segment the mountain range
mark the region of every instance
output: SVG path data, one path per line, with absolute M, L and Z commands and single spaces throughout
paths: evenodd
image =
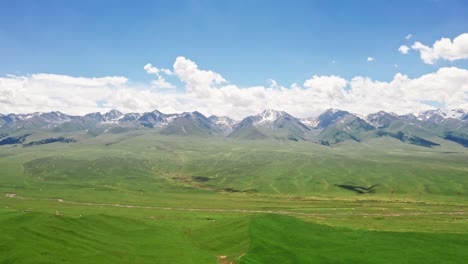
M 325 145 L 332 145 L 345 141 L 362 142 L 372 138 L 389 137 L 405 143 L 426 147 L 434 147 L 440 145 L 440 139 L 451 141 L 468 148 L 468 112 L 462 109 L 452 110 L 431 110 L 415 114 L 399 115 L 382 111 L 364 116 L 336 109 L 328 109 L 317 117 L 303 118 L 297 118 L 285 112 L 266 109 L 261 113 L 247 117 L 239 121 L 234 120 L 226 116 L 211 116 L 207 117 L 197 111 L 174 114 L 165 114 L 157 110 L 144 113 L 129 113 L 125 114 L 117 110 L 112 110 L 103 114 L 98 112 L 79 116 L 68 115 L 60 112 L 21 114 L 0 114 L 0 145 L 13 144 L 24 144 L 28 136 L 39 131 L 61 134 L 76 132 L 84 132 L 92 136 L 96 136 L 108 133 L 116 134 L 137 130 L 152 130 L 163 135 L 194 136 L 209 136 L 224 137 L 228 139 L 254 140 L 270 138 L 278 140 L 309 141 Z M 76 142 L 74 140 L 61 137 L 60 142 Z M 58 140 L 50 139 L 43 139 L 39 142 L 54 142 Z

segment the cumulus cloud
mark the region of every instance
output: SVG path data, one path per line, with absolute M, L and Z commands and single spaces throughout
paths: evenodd
M 157 74 L 159 73 L 159 69 L 155 67 L 151 66 L 153 65 L 149 63 L 144 66 L 144 70 L 149 74 Z
M 372 57 L 368 57 L 367 60 L 369 62 L 371 62 L 375 60 L 376 59 Z
M 468 70 L 452 67 L 450 68 L 441 68 L 436 72 L 424 75 L 415 79 L 410 79 L 408 76 L 398 73 L 394 76 L 393 80 L 389 82 L 384 82 L 374 81 L 369 78 L 357 76 L 352 79 L 350 83 L 351 88 L 346 100 L 350 103 L 349 109 L 356 109 L 355 112 L 366 113 L 372 112 L 378 109 L 382 109 L 399 113 L 409 113 L 432 108 L 423 102 L 434 101 L 446 106 L 448 108 L 459 108 L 468 101 Z
M 167 75 L 173 75 L 173 72 L 171 70 L 162 68 L 163 69 L 158 69 L 158 68 L 149 63 L 144 66 L 144 70 L 149 74 L 159 74 L 161 72 Z
M 8 76 L 5 78 L 0 78 L 0 111 L 5 113 L 14 112 L 26 113 L 26 112 L 59 110 L 76 113 L 78 112 L 83 113 L 96 110 L 97 103 L 96 102 L 99 98 L 106 97 L 114 92 L 126 87 L 128 79 L 124 77 L 110 77 L 94 78 L 74 77 L 65 75 L 47 74 L 34 74 L 26 76 Z
M 424 63 L 429 64 L 434 64 L 435 61 L 442 59 L 451 61 L 463 59 L 468 59 L 468 33 L 463 33 L 452 40 L 448 38 L 442 38 L 434 43 L 432 47 L 424 45 L 420 42 L 416 42 L 412 45 L 412 49 L 416 50 L 420 52 L 420 56 Z
M 399 47 L 398 51 L 402 54 L 408 54 L 408 53 L 410 49 L 408 46 L 404 45 L 403 45 Z
M 77 77 L 73 77 L 65 75 L 49 74 L 32 74 L 32 78 L 40 82 L 46 83 L 53 82 L 51 83 L 70 85 L 75 85 L 85 87 L 93 87 L 105 85 L 116 86 L 120 86 L 125 84 L 129 80 L 125 77 L 116 77 L 118 76 L 111 77 L 91 78 Z
M 315 75 L 310 79 L 306 80 L 303 85 L 307 89 L 311 90 L 313 96 L 319 98 L 339 99 L 340 100 L 344 98 L 345 94 L 344 88 L 348 85 L 346 80 L 338 76 L 319 76 Z
M 136 86 L 124 77 L 114 76 L 95 78 L 87 78 L 50 74 L 37 74 L 22 76 L 8 76 L 0 77 L 0 113 L 14 113 L 45 112 L 58 110 L 70 114 L 82 114 L 98 111 L 104 112 L 114 108 L 127 112 L 143 112 L 157 109 L 166 113 L 189 111 L 199 111 L 206 115 L 227 115 L 237 119 L 260 112 L 267 107 L 286 111 L 298 117 L 306 117 L 316 115 L 328 108 L 337 108 L 364 115 L 382 110 L 403 114 L 434 108 L 424 102 L 431 101 L 436 102 L 449 108 L 466 108 L 468 104 L 468 70 L 452 67 L 446 68 L 412 79 L 398 72 L 390 82 L 384 82 L 361 76 L 346 79 L 339 76 L 322 76 L 314 75 L 301 84 L 295 83 L 285 86 L 273 80 L 266 86 L 240 87 L 225 80 L 222 75 L 213 71 L 200 69 L 196 63 L 184 57 L 178 57 L 170 71 L 185 85 L 185 89 L 167 90 L 152 89 L 152 84 Z M 152 65 L 146 65 L 145 69 L 153 74 L 163 71 Z
M 164 77 L 160 74 L 161 72 L 167 75 L 171 75 L 173 74 L 171 70 L 165 69 L 158 69 L 158 68 L 153 66 L 153 65 L 149 63 L 144 66 L 144 70 L 149 74 L 152 74 L 156 76 L 156 80 L 152 80 L 152 85 L 154 88 L 161 89 L 169 88 L 170 89 L 176 88 L 176 87 L 167 81 L 166 81 Z
M 227 82 L 221 75 L 212 71 L 202 70 L 198 70 L 198 65 L 194 62 L 184 57 L 177 57 L 175 62 L 173 66 L 175 75 L 183 82 L 186 84 L 187 91 L 188 93 L 196 96 L 203 97 L 210 96 L 209 90 L 214 85 L 219 84 Z
M 412 34 L 409 34 L 404 38 L 408 40 L 412 38 Z

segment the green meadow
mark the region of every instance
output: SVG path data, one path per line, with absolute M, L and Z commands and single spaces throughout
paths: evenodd
M 428 148 L 405 144 L 390 138 L 380 138 L 360 144 L 347 142 L 329 147 L 307 142 L 283 141 L 265 139 L 248 141 L 201 137 L 166 136 L 144 130 L 130 133 L 108 134 L 92 137 L 76 134 L 77 143 L 56 143 L 27 147 L 8 145 L 0 147 L 0 263 L 218 263 L 218 256 L 226 256 L 226 262 L 241 263 L 461 263 L 468 258 L 468 150 L 461 146 L 447 142 L 438 147 Z

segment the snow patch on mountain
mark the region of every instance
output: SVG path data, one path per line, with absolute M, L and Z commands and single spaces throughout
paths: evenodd
M 468 111 L 467 111 L 463 109 L 435 109 L 437 110 L 432 110 L 424 111 L 419 113 L 415 113 L 414 116 L 416 116 L 420 121 L 424 121 L 429 120 L 438 116 L 445 118 L 460 119 L 461 119 L 468 114 Z
M 299 119 L 302 123 L 310 128 L 316 128 L 319 124 L 319 120 L 318 122 L 317 118 L 310 117 L 308 118 L 303 118 Z
M 265 109 L 260 115 L 261 119 L 257 122 L 260 123 L 266 123 L 273 122 L 283 115 L 286 114 L 284 111 L 276 111 L 272 109 Z

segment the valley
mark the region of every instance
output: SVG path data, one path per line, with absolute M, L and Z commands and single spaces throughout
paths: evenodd
M 328 146 L 308 141 L 283 140 L 271 137 L 249 140 L 211 135 L 164 135 L 157 129 L 143 129 L 122 133 L 107 133 L 91 136 L 84 131 L 66 132 L 40 131 L 27 136 L 36 142 L 46 138 L 73 138 L 77 142 L 36 144 L 27 147 L 17 144 L 0 146 L 1 183 L 0 187 L 1 261 L 18 263 L 37 262 L 57 263 L 61 262 L 140 263 L 191 263 L 215 263 L 220 255 L 236 263 L 262 263 L 280 259 L 284 263 L 335 262 L 339 261 L 379 263 L 408 260 L 415 263 L 421 259 L 428 263 L 456 263 L 467 256 L 463 246 L 468 242 L 468 169 L 466 165 L 468 153 L 464 146 L 439 138 L 431 138 L 441 144 L 430 148 L 407 143 L 391 137 L 372 138 L 361 142 L 349 140 Z

